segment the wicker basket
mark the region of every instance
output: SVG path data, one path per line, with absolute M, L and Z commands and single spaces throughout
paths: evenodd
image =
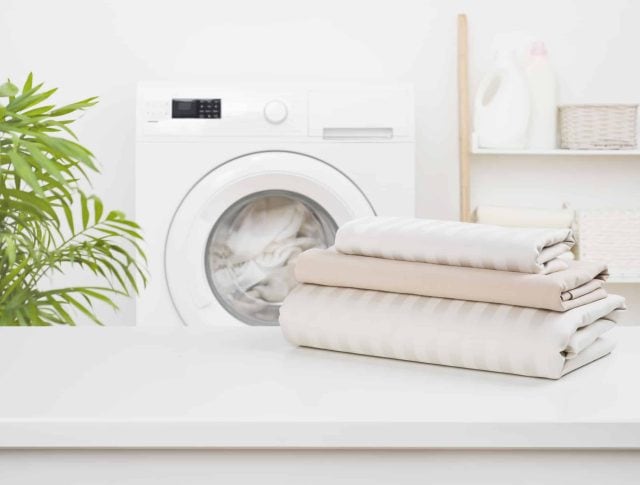
M 637 117 L 638 105 L 612 104 L 610 105 L 568 105 L 559 107 L 560 147 L 564 149 L 635 149 L 637 144 Z
M 640 277 L 640 209 L 634 210 L 612 210 L 577 210 L 577 220 L 579 244 L 579 259 L 590 261 L 604 262 L 608 264 L 611 278 L 620 281 L 628 280 L 637 281 Z

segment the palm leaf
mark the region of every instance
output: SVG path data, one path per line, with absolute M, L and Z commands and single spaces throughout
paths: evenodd
M 20 89 L 8 81 L 0 86 L 0 97 L 9 97 L 9 102 L 0 111 L 0 325 L 33 326 L 74 323 L 76 313 L 100 324 L 93 303 L 99 303 L 113 309 L 118 307 L 113 297 L 131 295 L 139 291 L 139 282 L 146 284 L 146 270 L 139 262 L 147 260 L 141 245 L 141 227 L 119 211 L 107 211 L 99 197 L 80 190 L 77 182 L 82 179 L 90 182 L 90 173 L 97 170 L 92 152 L 80 144 L 70 126 L 78 112 L 94 106 L 98 98 L 87 98 L 58 108 L 50 101 L 56 89 L 42 90 L 43 84 L 34 84 L 31 73 Z M 44 291 L 40 288 L 43 276 L 63 272 L 70 266 L 76 266 L 94 274 L 103 284 L 95 286 L 54 288 Z

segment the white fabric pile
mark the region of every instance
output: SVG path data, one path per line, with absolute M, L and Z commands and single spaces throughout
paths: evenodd
M 282 197 L 263 197 L 245 206 L 234 219 L 233 226 L 223 229 L 216 240 L 211 243 L 207 255 L 212 280 L 217 291 L 229 301 L 231 301 L 245 313 L 254 315 L 258 318 L 267 318 L 263 313 L 275 305 L 279 305 L 297 284 L 293 276 L 293 263 L 302 252 L 310 248 L 325 247 L 321 231 L 311 212 L 301 203 Z

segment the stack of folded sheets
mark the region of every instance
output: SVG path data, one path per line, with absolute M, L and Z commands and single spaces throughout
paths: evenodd
M 613 327 L 624 305 L 623 297 L 607 294 L 603 286 L 607 274 L 606 265 L 567 260 L 565 256 L 574 244 L 571 229 L 516 228 L 419 219 L 370 217 L 349 222 L 338 230 L 334 248 L 309 250 L 300 256 L 295 267 L 296 279 L 301 283 L 285 300 L 280 310 L 280 322 L 285 338 L 297 345 L 399 359 L 556 379 L 611 352 L 615 343 L 603 334 Z

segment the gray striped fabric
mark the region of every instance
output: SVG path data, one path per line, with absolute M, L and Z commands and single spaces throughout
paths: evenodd
M 354 289 L 302 284 L 287 297 L 280 310 L 280 323 L 285 337 L 295 345 L 429 363 L 517 374 L 555 379 L 610 352 L 614 344 L 601 335 L 615 324 L 619 311 L 624 308 L 624 298 L 615 295 L 562 313 L 532 308 Z
M 391 217 L 368 217 L 351 221 L 341 227 L 337 232 L 335 246 L 341 253 L 400 260 L 530 273 L 549 273 L 568 268 L 565 257 L 575 243 L 571 229 L 519 228 L 435 220 Z

